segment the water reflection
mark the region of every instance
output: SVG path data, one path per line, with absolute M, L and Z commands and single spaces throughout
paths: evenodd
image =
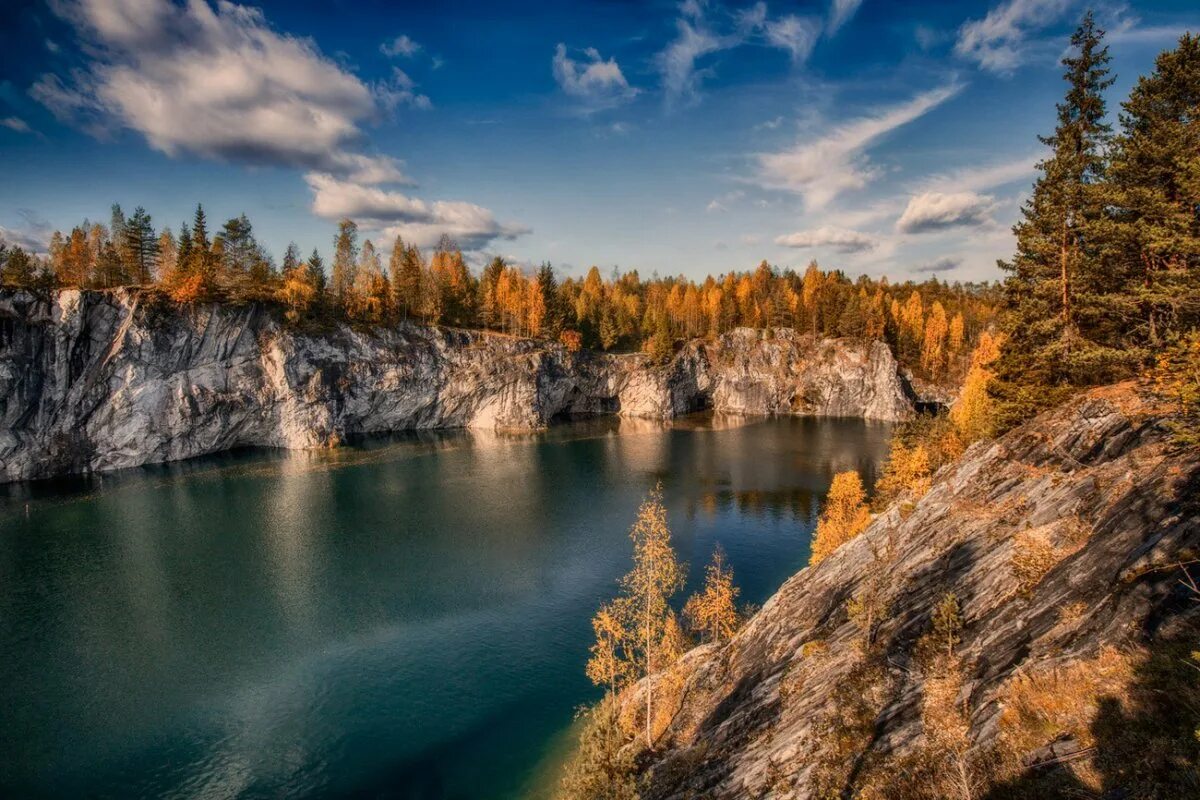
M 708 415 L 668 423 L 607 419 L 571 423 L 537 435 L 431 432 L 365 439 L 335 451 L 239 453 L 88 478 L 0 487 L 0 746 L 0 795 L 46 797 L 341 796 L 520 797 L 542 756 L 593 692 L 582 673 L 594 607 L 612 593 L 629 562 L 628 527 L 648 486 L 662 479 L 676 542 L 694 587 L 715 544 L 724 546 L 747 602 L 760 602 L 807 560 L 809 535 L 833 472 L 856 467 L 871 481 L 886 448 L 888 428 L 851 420 L 751 420 Z

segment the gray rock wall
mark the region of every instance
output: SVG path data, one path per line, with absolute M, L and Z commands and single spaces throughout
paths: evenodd
M 479 332 L 406 325 L 366 330 L 342 326 L 320 335 L 299 334 L 281 324 L 276 311 L 260 306 L 205 305 L 179 309 L 133 291 L 87 292 L 64 289 L 47 302 L 22 291 L 0 290 L 0 482 L 182 459 L 243 446 L 311 448 L 333 445 L 351 435 L 411 429 L 464 427 L 520 431 L 539 429 L 565 414 L 610 414 L 665 420 L 706 406 L 727 413 L 763 415 L 789 413 L 897 420 L 911 413 L 912 405 L 889 349 L 881 343 L 820 340 L 781 330 L 768 340 L 758 331 L 736 330 L 714 343 L 690 342 L 667 365 L 653 365 L 642 355 L 571 354 L 557 344 Z
M 963 693 L 973 748 L 986 748 L 997 741 L 1005 687 L 1017 674 L 1034 674 L 1095 656 L 1104 647 L 1154 646 L 1155 641 L 1196 627 L 1200 609 L 1181 582 L 1180 565 L 1192 563 L 1200 544 L 1200 454 L 1171 447 L 1154 404 L 1129 385 L 1093 390 L 994 441 L 975 444 L 960 461 L 940 471 L 928 493 L 908 509 L 896 504 L 828 558 L 792 576 L 732 640 L 723 646 L 705 645 L 684 655 L 683 701 L 653 755 L 644 762 L 649 799 L 813 798 L 815 765 L 834 745 L 821 722 L 838 714 L 838 690 L 862 663 L 861 633 L 845 606 L 870 581 L 877 581 L 883 616 L 873 638 L 887 666 L 865 750 L 839 756 L 891 764 L 924 741 L 921 706 L 926 677 L 913 652 L 940 598 L 952 591 L 961 602 L 964 628 L 955 652 L 966 669 Z M 1033 586 L 1024 585 L 1013 566 L 1021 536 L 1053 548 L 1055 562 Z M 638 685 L 623 700 L 635 716 L 643 705 Z M 1056 744 L 1052 728 L 1039 747 Z M 1023 755 L 1029 764 L 1037 758 L 1037 749 Z

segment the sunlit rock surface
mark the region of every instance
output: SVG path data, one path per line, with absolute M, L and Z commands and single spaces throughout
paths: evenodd
M 836 694 L 861 662 L 861 631 L 849 617 L 846 604 L 872 579 L 877 579 L 884 613 L 874 638 L 884 667 L 875 687 L 881 696 L 862 759 L 885 764 L 914 750 L 924 737 L 921 707 L 926 678 L 913 648 L 929 627 L 934 604 L 949 591 L 960 599 L 965 627 L 957 652 L 966 671 L 959 702 L 967 703 L 972 746 L 983 749 L 997 740 L 1005 686 L 1014 676 L 1059 668 L 1097 655 L 1103 647 L 1139 648 L 1196 628 L 1200 605 L 1190 596 L 1181 565 L 1193 565 L 1200 548 L 1200 453 L 1172 448 L 1155 402 L 1128 384 L 1093 390 L 992 442 L 980 443 L 936 476 L 931 490 L 914 505 L 897 504 L 874 519 L 868 530 L 817 565 L 793 575 L 726 646 L 703 645 L 684 656 L 682 700 L 653 756 L 644 764 L 649 798 L 810 798 L 814 767 L 833 744 L 820 724 L 838 712 Z M 1042 543 L 1053 565 L 1032 587 L 1021 584 L 1012 557 L 1023 540 Z M 1059 745 L 1052 732 L 1023 758 L 1032 764 Z M 639 685 L 624 700 L 635 716 L 642 703 Z
M 664 419 L 708 407 L 731 413 L 759 415 L 791 413 L 896 420 L 911 414 L 912 402 L 889 349 L 881 343 L 815 339 L 782 329 L 769 338 L 756 330 L 735 330 L 715 343 L 689 342 L 668 365 L 653 365 L 642 355 L 571 354 L 558 344 L 479 332 L 405 325 L 367 330 L 345 326 L 315 336 L 297 333 L 280 323 L 278 311 L 260 306 L 202 305 L 182 309 L 125 289 L 105 292 L 60 291 L 48 303 L 27 292 L 0 290 L 0 482 L 182 459 L 243 446 L 311 448 L 333 445 L 352 435 L 412 429 L 467 427 L 503 431 L 535 431 L 561 415 L 605 414 Z

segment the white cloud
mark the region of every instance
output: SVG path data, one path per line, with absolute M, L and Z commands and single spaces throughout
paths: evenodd
M 74 121 L 95 132 L 100 125 L 126 127 L 142 134 L 152 148 L 173 156 L 183 153 L 248 164 L 297 166 L 328 171 L 362 170 L 368 157 L 355 152 L 362 137 L 360 125 L 379 114 L 378 98 L 366 84 L 321 53 L 313 42 L 273 30 L 260 10 L 223 1 L 214 7 L 206 0 L 191 0 L 182 7 L 166 0 L 64 0 L 54 8 L 77 29 L 93 59 L 87 69 L 74 72 L 69 84 L 54 74 L 42 75 L 30 92 L 60 118 Z M 385 162 L 369 169 L 381 175 L 394 172 L 395 162 Z
M 830 36 L 834 34 L 855 15 L 863 0 L 832 0 L 829 12 L 829 19 L 827 29 Z
M 0 118 L 0 126 L 21 133 L 30 133 L 32 128 L 21 118 L 14 116 L 4 118 Z
M 788 51 L 793 62 L 799 63 L 807 60 L 811 53 L 820 34 L 821 27 L 819 22 L 811 18 L 801 18 L 794 15 L 788 15 L 775 20 L 764 22 L 764 31 L 767 41 L 773 46 Z
M 390 57 L 401 57 L 410 58 L 416 54 L 421 48 L 420 44 L 416 42 L 407 35 L 402 34 L 380 45 L 380 51 L 384 54 Z
M 689 104 L 698 101 L 700 82 L 712 71 L 707 69 L 696 70 L 696 61 L 703 56 L 726 48 L 728 44 L 723 38 L 715 35 L 704 28 L 699 9 L 685 8 L 685 16 L 676 21 L 678 37 L 656 56 L 668 105 Z
M 376 97 L 381 105 L 390 111 L 394 111 L 401 106 L 406 106 L 417 109 L 426 110 L 432 108 L 432 103 L 428 97 L 415 91 L 415 83 L 406 72 L 394 66 L 390 79 L 377 83 L 374 88 Z
M 902 233 L 920 233 L 960 226 L 973 226 L 990 224 L 991 214 L 996 207 L 994 197 L 967 191 L 950 193 L 924 192 L 911 198 L 905 210 L 896 223 L 896 230 Z
M 767 120 L 754 126 L 754 130 L 774 130 L 779 128 L 783 121 L 783 116 L 777 116 L 771 120 Z
M 745 197 L 745 192 L 741 190 L 734 190 L 712 199 L 705 208 L 708 213 L 724 212 L 728 211 L 728 206 L 741 200 Z
M 23 208 L 16 211 L 23 221 L 23 225 L 16 229 L 0 226 L 0 240 L 11 246 L 18 246 L 30 253 L 39 254 L 46 253 L 52 232 L 52 225 L 31 209 Z
M 826 225 L 812 230 L 802 231 L 779 236 L 774 240 L 777 245 L 793 248 L 826 248 L 841 253 L 854 253 L 874 249 L 878 244 L 878 240 L 870 235 L 857 231 Z
M 982 20 L 969 20 L 960 27 L 954 53 L 978 64 L 981 68 L 994 73 L 1009 74 L 1023 63 L 1028 52 L 1028 38 L 1030 33 L 1059 19 L 1074 0 L 1010 0 L 992 8 Z
M 960 87 L 953 84 L 923 93 L 906 102 L 875 114 L 837 126 L 825 135 L 815 139 L 805 138 L 781 152 L 757 154 L 758 180 L 764 187 L 794 192 L 801 195 L 808 209 L 821 209 L 843 192 L 862 188 L 879 173 L 867 160 L 865 152 L 869 147 L 890 132 L 922 116 L 956 94 Z
M 422 247 L 433 246 L 444 233 L 453 236 L 465 250 L 479 250 L 498 239 L 511 240 L 530 231 L 525 226 L 499 223 L 490 210 L 468 202 L 454 201 L 440 201 L 428 202 L 397 191 L 362 185 L 323 173 L 309 173 L 304 177 L 313 192 L 312 212 L 318 216 L 329 219 L 351 218 L 364 224 L 367 229 L 380 230 L 389 240 L 397 235 Z
M 596 48 L 587 48 L 584 53 L 587 60 L 581 63 L 569 57 L 565 44 L 558 43 L 552 62 L 552 70 L 556 81 L 565 93 L 580 101 L 588 111 L 612 107 L 632 99 L 639 91 L 630 86 L 615 59 L 603 60 Z
M 917 188 L 921 191 L 967 191 L 980 192 L 1033 176 L 1036 172 L 1038 162 L 1043 156 L 1043 151 L 1031 151 L 1023 155 L 1005 161 L 979 166 L 974 166 L 931 177 L 922 182 Z

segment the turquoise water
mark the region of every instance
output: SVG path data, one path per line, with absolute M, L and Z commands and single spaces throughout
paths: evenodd
M 661 478 L 677 548 L 696 583 L 715 542 L 724 545 L 746 601 L 760 603 L 805 562 L 819 501 L 837 470 L 856 468 L 871 476 L 886 450 L 887 426 L 852 420 L 782 419 L 735 423 L 694 416 L 669 425 L 609 420 L 567 424 L 533 437 L 462 434 L 399 437 L 316 454 L 245 453 L 82 480 L 0 487 L 0 796 L 25 798 L 296 797 L 503 798 L 543 796 L 553 779 L 575 708 L 597 696 L 583 675 L 593 613 L 629 565 L 628 529 L 644 491 Z

